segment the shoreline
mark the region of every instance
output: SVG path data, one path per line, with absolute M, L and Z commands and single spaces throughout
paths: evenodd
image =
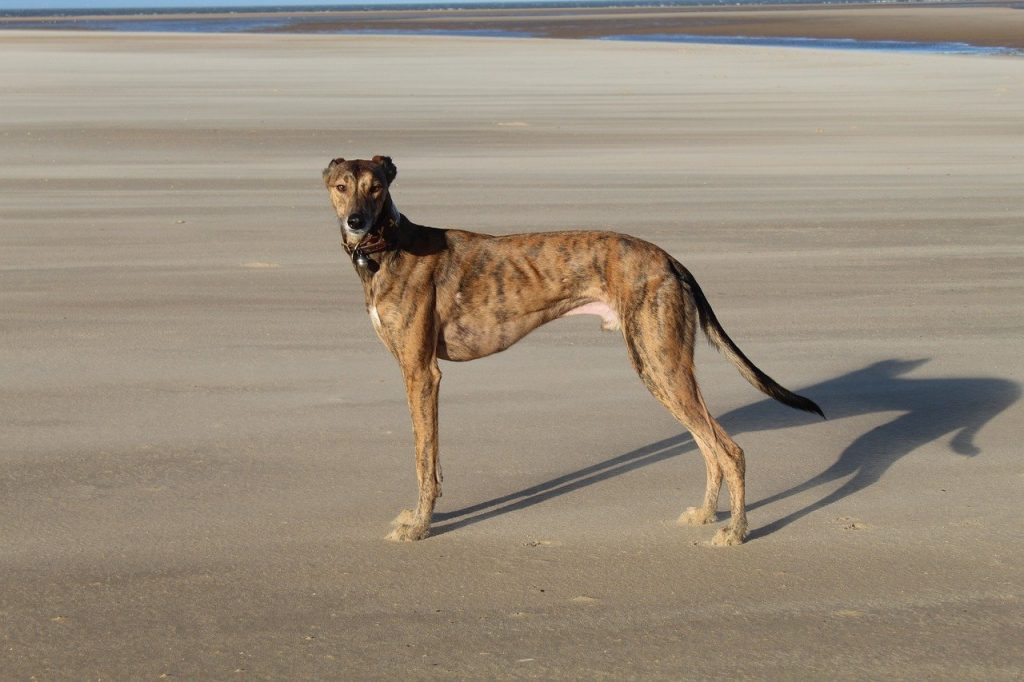
M 83 15 L 47 18 L 0 17 L 0 29 L 142 31 L 200 33 L 391 34 L 426 34 L 581 39 L 622 39 L 702 42 L 734 39 L 796 41 L 806 40 L 904 44 L 940 46 L 962 44 L 976 47 L 1024 50 L 1024 11 L 1010 4 L 960 5 L 810 5 L 805 4 L 710 7 L 484 8 L 465 9 L 350 10 L 208 13 L 189 12 L 149 14 Z M 850 47 L 826 44 L 820 47 Z

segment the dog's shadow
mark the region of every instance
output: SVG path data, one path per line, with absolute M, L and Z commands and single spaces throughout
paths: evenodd
M 906 378 L 902 376 L 928 360 L 886 360 L 798 391 L 819 402 L 831 420 L 880 412 L 901 412 L 896 418 L 857 437 L 829 468 L 803 482 L 748 505 L 748 510 L 768 506 L 785 498 L 845 478 L 843 484 L 810 504 L 750 532 L 749 539 L 761 538 L 813 512 L 872 485 L 900 458 L 927 443 L 951 434 L 949 449 L 960 456 L 973 456 L 979 454 L 973 438 L 986 423 L 1019 399 L 1021 391 L 1016 382 L 995 378 Z M 515 511 L 695 449 L 695 445 L 688 432 L 637 449 L 517 491 L 453 511 L 435 513 L 431 534 L 436 535 Z M 793 411 L 766 399 L 723 415 L 719 421 L 730 434 L 791 427 L 813 422 L 818 418 Z

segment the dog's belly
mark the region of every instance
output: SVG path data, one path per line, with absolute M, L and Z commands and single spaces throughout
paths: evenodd
M 436 353 L 439 358 L 452 361 L 467 361 L 483 357 L 505 350 L 536 328 L 553 319 L 574 315 L 596 315 L 602 319 L 602 329 L 609 330 L 619 329 L 620 323 L 618 315 L 608 304 L 601 301 L 591 301 L 573 308 L 562 314 L 552 309 L 532 312 L 510 319 L 483 318 L 469 315 L 461 316 L 444 324 L 439 335 Z
M 543 313 L 531 313 L 514 319 L 499 322 L 493 319 L 483 319 L 471 317 L 461 317 L 447 323 L 443 327 L 439 335 L 436 354 L 439 358 L 454 361 L 468 361 L 496 353 L 506 349 L 552 317 Z
M 594 315 L 599 316 L 602 320 L 602 329 L 608 331 L 612 331 L 620 329 L 621 323 L 618 314 L 606 303 L 602 301 L 593 301 L 575 308 L 563 314 L 561 317 L 565 317 L 575 315 Z

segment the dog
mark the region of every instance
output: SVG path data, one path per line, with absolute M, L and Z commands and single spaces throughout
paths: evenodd
M 684 510 L 678 522 L 697 526 L 715 521 L 723 476 L 730 495 L 731 521 L 713 536 L 713 546 L 740 545 L 747 534 L 744 452 L 708 412 L 694 375 L 693 352 L 697 321 L 711 344 L 724 354 L 756 389 L 793 408 L 824 415 L 819 405 L 782 387 L 752 363 L 725 332 L 693 275 L 669 254 L 653 244 L 625 234 L 594 231 L 574 231 L 497 236 L 417 225 L 399 212 L 390 192 L 398 171 L 390 156 L 375 156 L 369 160 L 332 159 L 322 175 L 340 225 L 342 246 L 351 258 L 363 286 L 366 308 L 377 336 L 397 360 L 402 371 L 414 429 L 418 501 L 415 510 L 405 510 L 393 521 L 388 540 L 413 541 L 427 537 L 442 478 L 438 455 L 438 393 L 441 376 L 437 360 L 468 361 L 503 351 L 534 329 L 559 317 L 581 314 L 599 315 L 605 330 L 620 329 L 633 366 L 648 389 L 690 431 L 706 463 L 707 477 L 703 504 Z

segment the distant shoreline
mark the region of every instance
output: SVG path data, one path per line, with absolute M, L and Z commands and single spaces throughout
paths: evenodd
M 393 2 L 371 3 L 351 2 L 347 4 L 244 5 L 230 6 L 212 4 L 204 7 L 145 7 L 95 8 L 18 9 L 0 10 L 0 17 L 98 17 L 167 15 L 186 16 L 198 15 L 212 16 L 221 15 L 286 14 L 301 15 L 374 11 L 396 12 L 419 11 L 510 11 L 533 10 L 551 11 L 578 10 L 689 9 L 717 8 L 737 10 L 769 6 L 828 7 L 845 6 L 982 7 L 1024 7 L 1019 0 L 704 0 L 496 0 L 404 1 L 398 0 Z
M 657 6 L 617 2 L 568 7 L 517 3 L 515 7 L 501 6 L 424 5 L 407 9 L 318 8 L 311 6 L 288 8 L 250 8 L 176 11 L 150 10 L 135 13 L 99 12 L 19 12 L 0 15 L 0 29 L 102 30 L 106 31 L 343 34 L 356 33 L 425 34 L 583 39 L 643 40 L 777 45 L 951 52 L 1024 51 L 1024 3 L 818 4 L 673 5 Z

